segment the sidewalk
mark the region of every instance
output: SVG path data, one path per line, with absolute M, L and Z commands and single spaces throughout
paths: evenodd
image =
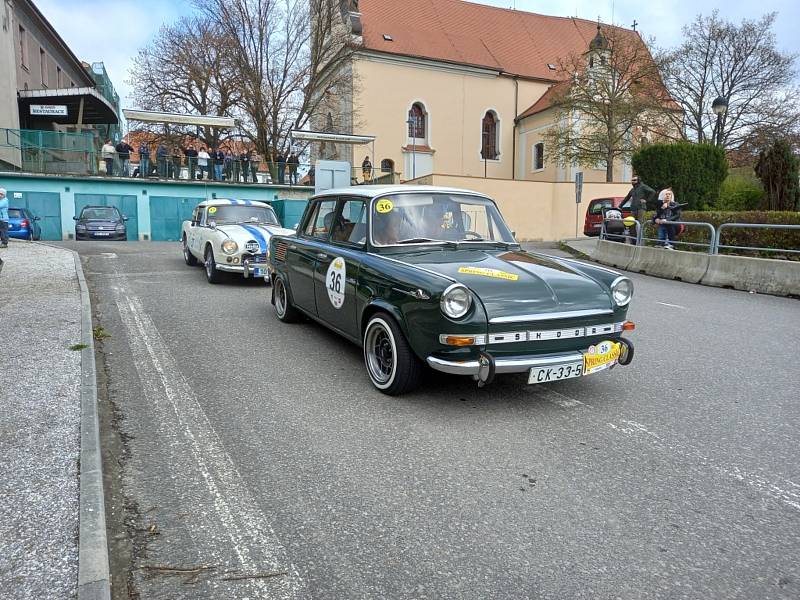
M 75 598 L 78 589 L 79 475 L 81 404 L 81 351 L 70 347 L 82 342 L 82 303 L 73 252 L 34 243 L 12 241 L 7 249 L 0 249 L 4 264 L 0 277 L 0 464 L 0 597 L 6 599 Z

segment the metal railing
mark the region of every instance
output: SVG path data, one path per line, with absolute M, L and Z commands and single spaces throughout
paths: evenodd
M 718 254 L 720 248 L 736 250 L 742 250 L 772 252 L 786 252 L 796 254 L 800 254 L 800 249 L 783 249 L 728 245 L 720 244 L 722 235 L 724 229 L 729 228 L 753 228 L 776 229 L 800 230 L 800 225 L 768 224 L 736 223 L 724 223 L 719 226 L 714 239 L 713 245 L 712 254 Z
M 91 175 L 97 172 L 96 150 L 94 144 L 94 136 L 90 133 L 76 133 L 52 131 L 0 128 L 0 150 L 5 150 L 4 154 L 14 157 L 6 162 L 16 171 L 52 174 L 70 174 Z
M 683 241 L 675 239 L 668 240 L 668 244 L 678 244 L 686 246 L 708 248 L 708 255 L 718 255 L 720 249 L 753 251 L 760 252 L 775 252 L 800 254 L 800 249 L 757 247 L 749 246 L 727 245 L 721 243 L 722 232 L 727 228 L 777 229 L 794 230 L 800 231 L 800 225 L 737 223 L 724 223 L 715 228 L 711 223 L 682 221 L 671 221 L 664 225 L 671 226 L 703 227 L 709 231 L 709 243 Z M 622 242 L 644 246 L 647 241 L 663 244 L 664 240 L 644 236 L 644 232 L 647 226 L 658 226 L 648 221 L 643 224 L 635 220 L 635 237 L 630 234 L 630 228 L 626 228 L 624 233 L 611 233 L 607 231 L 605 218 L 601 223 L 600 239 Z

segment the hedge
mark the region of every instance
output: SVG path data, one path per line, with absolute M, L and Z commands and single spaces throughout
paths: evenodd
M 683 210 L 681 221 L 706 222 L 711 224 L 717 229 L 723 223 L 751 223 L 800 225 L 800 213 L 791 211 L 695 211 Z M 730 245 L 800 250 L 800 230 L 733 228 L 725 228 L 722 235 L 721 244 Z M 705 244 L 709 242 L 709 232 L 704 228 L 689 225 L 679 241 L 701 243 Z M 719 253 L 751 254 L 775 258 L 779 257 L 800 260 L 800 255 L 790 253 L 770 252 L 758 252 L 738 250 L 721 249 Z M 703 247 L 695 247 L 678 245 L 680 249 L 688 250 L 692 249 L 703 251 Z M 646 232 L 646 237 L 655 237 L 653 225 Z M 648 214 L 648 220 L 652 220 L 653 214 Z
M 721 148 L 707 144 L 675 143 L 673 144 L 654 144 L 644 146 L 634 154 L 631 161 L 634 170 L 640 177 L 642 181 L 657 191 L 668 187 L 672 188 L 679 203 L 688 203 L 691 210 L 701 210 L 711 208 L 716 204 L 722 183 L 726 178 L 728 170 L 725 154 Z

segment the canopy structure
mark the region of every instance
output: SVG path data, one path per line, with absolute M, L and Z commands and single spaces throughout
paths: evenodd
M 135 109 L 123 109 L 123 114 L 128 121 L 136 121 L 150 123 L 163 123 L 214 127 L 225 128 L 233 128 L 237 126 L 236 119 L 229 117 L 221 116 L 203 115 L 197 116 L 175 113 L 169 113 L 139 110 Z
M 369 144 L 374 143 L 376 136 L 343 134 L 324 132 L 319 132 L 299 130 L 291 130 L 290 135 L 293 140 L 301 140 L 339 143 L 357 145 Z
M 114 106 L 93 87 L 76 87 L 72 88 L 29 90 L 18 91 L 18 99 L 23 123 L 29 128 L 32 121 L 39 119 L 65 124 L 90 125 L 106 124 L 113 125 L 118 123 L 118 117 Z

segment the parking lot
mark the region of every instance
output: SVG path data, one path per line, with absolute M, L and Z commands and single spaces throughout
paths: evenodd
M 800 305 L 796 300 L 697 286 L 632 274 L 637 290 L 628 316 L 637 323 L 634 364 L 594 376 L 529 387 L 524 376 L 503 377 L 481 390 L 470 380 L 430 373 L 420 391 L 398 398 L 381 395 L 369 384 L 360 350 L 314 323 L 283 325 L 273 315 L 266 286 L 238 279 L 212 287 L 201 269 L 184 266 L 178 243 L 64 243 L 80 252 L 92 295 L 95 323 L 108 335 L 97 345 L 106 428 L 106 460 L 115 598 L 190 598 L 798 598 L 800 590 L 800 440 L 796 348 L 800 333 Z

